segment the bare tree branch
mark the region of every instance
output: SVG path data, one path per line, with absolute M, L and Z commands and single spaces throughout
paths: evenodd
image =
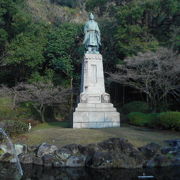
M 172 94 L 175 98 L 180 96 L 180 56 L 171 49 L 161 48 L 156 52 L 152 52 L 140 53 L 136 56 L 127 58 L 124 65 L 117 65 L 117 72 L 113 73 L 109 73 L 110 79 L 119 83 L 125 85 L 132 87 L 146 94 L 148 99 L 155 110 L 158 104 L 166 99 L 168 94 Z

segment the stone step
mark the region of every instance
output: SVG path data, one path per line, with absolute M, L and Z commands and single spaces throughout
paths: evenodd
M 75 110 L 79 112 L 83 112 L 81 111 L 86 112 L 116 112 L 116 108 L 111 108 L 113 107 L 109 108 L 76 108 Z
M 91 123 L 93 122 L 89 123 L 73 123 L 73 128 L 103 128 L 116 127 L 120 127 L 120 122 L 106 122 L 102 123 L 96 122 Z
M 113 104 L 111 103 L 79 103 L 77 108 L 90 108 L 88 107 L 95 108 L 106 108 L 107 107 L 108 108 L 113 107 Z

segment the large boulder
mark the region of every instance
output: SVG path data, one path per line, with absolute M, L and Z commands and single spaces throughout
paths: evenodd
M 55 159 L 55 157 L 51 154 L 46 154 L 42 157 L 43 161 L 43 165 L 47 167 L 51 167 L 52 166 Z
M 87 159 L 86 162 L 86 166 L 96 168 L 105 168 L 112 167 L 113 157 L 111 153 L 107 152 L 95 152 L 92 158 Z
M 180 147 L 180 139 L 175 139 L 173 140 L 167 140 L 165 141 L 169 146 L 174 147 Z
M 137 149 L 126 140 L 121 138 L 112 138 L 98 144 L 99 148 L 99 151 L 95 152 L 92 156 L 87 158 L 86 162 L 86 166 L 96 168 L 138 168 L 143 166 L 144 161 L 143 156 L 138 149 Z
M 89 144 L 85 146 L 79 146 L 79 152 L 84 155 L 89 156 L 93 155 L 95 152 L 101 151 L 101 147 L 97 144 Z
M 78 156 L 73 156 L 69 157 L 67 161 L 66 162 L 66 166 L 69 167 L 85 167 L 85 165 L 86 157 L 84 155 L 80 155 Z
M 64 161 L 55 160 L 53 163 L 53 167 L 58 168 L 62 167 L 66 167 L 66 165 Z
M 43 165 L 43 161 L 42 158 L 33 156 L 33 164 L 38 165 Z
M 32 153 L 36 153 L 38 149 L 38 147 L 36 146 L 28 146 L 27 148 L 27 152 Z
M 78 154 L 79 153 L 79 149 L 83 146 L 76 144 L 68 144 L 70 145 L 63 146 L 63 148 L 68 150 L 72 153 L 70 154 Z
M 160 150 L 161 146 L 155 143 L 152 143 L 148 144 L 144 146 L 139 148 L 139 149 L 147 159 L 151 158 Z
M 68 159 L 72 154 L 72 153 L 69 149 L 63 148 L 62 148 L 56 151 L 56 153 L 57 157 L 64 161 Z
M 33 154 L 20 154 L 19 157 L 20 162 L 23 164 L 33 164 Z
M 42 143 L 39 147 L 37 152 L 37 156 L 40 157 L 42 157 L 47 154 L 52 154 L 59 149 L 54 145 L 51 145 L 46 143 Z
M 159 154 L 158 154 L 152 159 L 151 159 L 148 161 L 147 162 L 145 165 L 145 167 L 150 167 L 148 168 L 157 167 L 164 167 L 173 165 L 173 157 L 168 156 Z
M 14 160 L 14 155 L 12 155 L 12 154 L 8 152 L 4 152 L 0 157 L 0 161 L 5 162 L 12 162 L 10 161 Z
M 116 151 L 126 153 L 128 153 L 135 149 L 133 145 L 128 142 L 129 141 L 123 138 L 111 138 L 102 142 L 98 143 L 98 146 L 102 149 L 100 150 L 112 151 Z
M 16 152 L 16 154 L 19 155 L 23 153 L 27 153 L 27 145 L 23 144 L 25 145 L 20 144 L 16 144 L 14 145 Z

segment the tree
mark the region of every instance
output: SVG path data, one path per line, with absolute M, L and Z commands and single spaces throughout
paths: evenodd
M 78 77 L 80 73 L 77 75 L 80 64 L 80 59 L 81 47 L 79 43 L 81 40 L 81 25 L 72 24 L 68 23 L 63 23 L 65 24 L 62 24 L 58 27 L 52 30 L 48 36 L 48 43 L 45 52 L 45 56 L 49 63 L 51 68 L 55 70 L 56 73 L 60 73 L 58 75 L 58 79 L 62 78 L 64 82 L 61 82 L 62 85 L 67 79 L 68 82 L 68 86 L 66 83 L 66 86 L 71 87 L 69 88 L 73 89 L 73 80 L 77 77 Z M 71 107 L 70 111 L 72 111 L 73 98 L 73 94 L 71 94 Z M 74 71 L 74 70 L 76 66 L 76 71 Z
M 68 98 L 70 94 L 70 90 L 68 89 L 62 89 L 64 88 L 57 86 L 56 88 L 53 84 L 49 83 L 43 84 L 44 83 L 32 84 L 28 84 L 22 83 L 12 88 L 10 88 L 3 86 L 0 89 L 0 96 L 7 96 L 7 95 L 12 97 L 14 101 L 14 107 L 19 103 L 26 102 L 30 102 L 31 104 L 38 113 L 40 115 L 42 123 L 43 122 L 45 122 L 45 111 L 47 107 L 52 107 L 58 105 L 67 103 L 69 98 Z
M 139 0 L 134 0 L 122 6 L 117 7 L 117 11 L 116 15 L 117 23 L 116 34 L 115 32 L 114 38 L 116 42 L 116 52 L 121 55 L 121 58 L 126 57 L 131 55 L 135 55 L 139 52 L 144 52 L 148 50 L 152 51 L 157 49 L 158 45 L 168 45 L 168 42 L 172 35 L 173 28 L 179 26 L 179 12 L 180 4 L 178 0 L 143 0 L 145 1 Z
M 72 78 L 73 70 L 73 65 L 78 62 L 78 57 L 73 54 L 76 54 L 76 47 L 78 50 L 77 44 L 76 44 L 79 40 L 78 41 L 80 34 L 80 30 L 81 26 L 78 25 L 65 23 L 65 24 L 60 25 L 59 27 L 54 29 L 49 33 L 48 38 L 48 43 L 45 51 L 45 55 L 51 65 L 55 70 L 59 71 L 67 77 L 71 79 Z
M 171 95 L 179 100 L 180 94 L 180 79 L 179 81 L 180 73 L 180 56 L 174 52 L 170 49 L 163 48 L 159 48 L 156 52 L 149 52 L 143 53 L 145 54 L 140 53 L 136 56 L 130 57 L 125 59 L 125 64 L 119 65 L 117 66 L 118 70 L 117 72 L 110 74 L 112 79 L 117 82 L 134 88 L 147 95 L 147 102 L 150 104 L 154 111 L 157 111 L 159 107 L 162 103 L 166 103 L 168 95 Z
M 46 33 L 48 32 L 48 27 L 43 25 L 32 24 L 28 26 L 32 29 L 31 30 L 30 32 L 26 31 L 17 35 L 16 36 L 6 47 L 6 57 L 3 58 L 2 61 L 4 67 L 8 67 L 8 72 L 6 69 L 6 74 L 7 72 L 12 75 L 11 76 L 15 83 L 13 84 L 16 84 L 16 82 L 27 81 L 27 80 L 31 75 L 33 73 L 42 69 L 43 68 L 43 64 L 46 60 L 43 55 L 45 47 L 47 43 Z

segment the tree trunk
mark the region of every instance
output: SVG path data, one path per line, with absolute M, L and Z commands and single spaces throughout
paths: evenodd
M 73 78 L 71 78 L 70 86 L 71 90 L 71 94 L 70 107 L 70 113 L 71 113 L 73 109 L 72 110 L 73 106 L 73 90 L 72 92 L 73 88 Z
M 42 104 L 41 111 L 41 120 L 44 124 L 45 120 L 45 108 Z

